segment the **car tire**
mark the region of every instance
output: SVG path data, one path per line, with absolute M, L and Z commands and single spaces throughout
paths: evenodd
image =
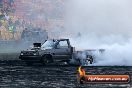
M 43 65 L 47 65 L 52 62 L 53 62 L 52 57 L 51 55 L 44 55 L 42 58 L 41 62 Z
M 90 64 L 92 64 L 92 60 L 90 60 Z
M 93 62 L 93 57 L 91 55 L 89 61 L 91 65 Z

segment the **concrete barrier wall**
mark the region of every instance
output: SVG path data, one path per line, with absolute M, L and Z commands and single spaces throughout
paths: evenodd
M 0 53 L 0 60 L 19 60 L 19 54 L 21 53 Z

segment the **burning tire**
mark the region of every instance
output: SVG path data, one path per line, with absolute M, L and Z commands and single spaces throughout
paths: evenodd
M 91 65 L 93 63 L 94 62 L 90 59 L 89 61 Z
M 87 58 L 88 61 L 91 65 L 93 62 L 93 57 L 90 55 L 88 55 Z

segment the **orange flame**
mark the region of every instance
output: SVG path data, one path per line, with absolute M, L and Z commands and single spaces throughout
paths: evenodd
M 78 69 L 78 72 L 80 76 L 85 76 L 85 72 L 84 67 L 83 69 L 81 65 Z

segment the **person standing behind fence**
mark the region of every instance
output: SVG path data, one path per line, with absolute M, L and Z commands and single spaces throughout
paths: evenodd
M 2 38 L 1 34 L 1 30 L 2 24 L 0 21 L 0 40 Z
M 2 40 L 6 40 L 7 38 L 6 34 L 7 34 L 6 28 L 3 26 L 1 26 L 0 29 L 1 34 L 1 38 Z
M 12 6 L 13 6 L 14 2 L 14 0 L 8 0 L 9 5 Z
M 28 29 L 26 27 L 25 30 L 24 29 L 21 35 L 21 39 L 25 41 L 26 39 L 27 41 L 28 33 Z

